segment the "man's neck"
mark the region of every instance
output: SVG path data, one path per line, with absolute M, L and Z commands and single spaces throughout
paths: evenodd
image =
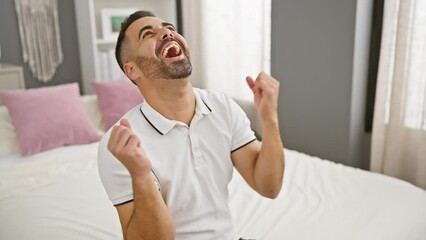
M 196 105 L 194 92 L 189 80 L 179 80 L 172 79 L 168 80 L 163 80 L 153 83 L 144 84 L 140 87 L 145 99 L 151 107 L 165 117 L 171 120 L 176 120 L 184 123 L 189 126 L 192 119 L 195 113 L 195 109 Z

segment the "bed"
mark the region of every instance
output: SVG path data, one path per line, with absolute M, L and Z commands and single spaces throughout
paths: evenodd
M 426 240 L 426 191 L 401 180 L 345 166 L 294 151 L 285 149 L 286 165 L 284 181 L 282 191 L 277 199 L 273 200 L 262 198 L 251 190 L 236 171 L 229 186 L 230 196 L 229 202 L 235 224 L 242 237 L 269 240 L 292 239 L 347 239 Z M 10 117 L 5 106 L 0 106 L 0 136 L 3 154 L 0 158 L 0 240 L 41 239 L 45 240 L 56 239 L 103 240 L 122 239 L 118 216 L 107 196 L 99 179 L 97 168 L 97 142 L 86 144 L 57 147 L 26 157 L 20 156 L 16 136 Z M 88 95 L 81 99 L 94 124 L 102 131 L 103 127 L 96 96 Z

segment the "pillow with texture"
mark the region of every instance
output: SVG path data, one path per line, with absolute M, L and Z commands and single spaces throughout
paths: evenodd
M 100 109 L 102 114 L 106 129 L 107 130 L 113 126 L 120 118 L 132 108 L 137 105 L 141 103 L 144 99 L 142 95 L 137 86 L 133 84 L 130 80 L 116 80 L 114 81 L 98 81 L 91 82 L 92 87 L 97 96 Z
M 28 156 L 46 150 L 61 146 L 79 144 L 84 144 L 94 142 L 99 140 L 100 136 L 84 109 L 83 105 L 80 99 L 79 88 L 77 83 L 73 83 L 49 87 L 25 90 L 16 90 L 1 92 L 0 96 L 3 102 L 8 109 L 17 134 L 22 156 Z

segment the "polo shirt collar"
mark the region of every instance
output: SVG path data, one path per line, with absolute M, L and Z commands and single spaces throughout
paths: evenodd
M 207 115 L 212 112 L 212 111 L 208 104 L 205 100 L 200 97 L 198 92 L 194 90 L 194 93 L 196 101 L 196 113 L 194 114 L 200 113 L 204 115 Z
M 159 134 L 164 135 L 168 133 L 177 123 L 177 122 L 166 118 L 150 106 L 147 101 L 144 101 L 140 107 L 140 111 L 143 116 L 146 120 Z M 208 106 L 207 102 L 200 97 L 197 91 L 194 91 L 196 102 L 196 106 L 195 115 L 199 114 L 206 115 L 212 112 L 211 108 Z

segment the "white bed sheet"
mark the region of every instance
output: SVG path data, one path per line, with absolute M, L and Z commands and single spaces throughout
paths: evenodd
M 98 143 L 84 145 L 64 147 L 54 149 L 24 158 L 12 156 L 0 160 L 6 160 L 0 169 L 0 239 L 9 240 L 39 239 L 48 240 L 52 239 L 71 240 L 96 240 L 121 239 L 121 229 L 116 211 L 109 200 L 99 179 L 97 167 L 97 149 Z
M 322 239 L 327 240 L 422 240 L 426 240 L 426 191 L 406 182 L 379 174 L 369 172 L 324 160 L 294 151 L 286 150 L 286 167 L 282 191 L 276 200 L 271 200 L 260 197 L 245 184 L 240 175 L 235 173 L 230 189 L 230 207 L 234 217 L 234 222 L 242 236 L 265 240 L 279 240 L 283 239 L 302 240 Z
M 249 188 L 236 171 L 230 186 L 230 206 L 236 227 L 243 237 L 265 240 L 349 239 L 426 240 L 426 192 L 408 183 L 392 178 L 333 163 L 290 150 L 286 150 L 286 165 L 283 189 L 278 198 L 274 200 L 262 198 Z M 88 239 L 122 239 L 118 216 L 107 196 L 99 179 L 97 169 L 97 143 L 65 147 L 54 149 L 25 158 L 12 156 L 0 166 L 0 239 L 10 240 L 37 239 L 49 240 Z M 0 157 L 0 162 L 7 159 Z

